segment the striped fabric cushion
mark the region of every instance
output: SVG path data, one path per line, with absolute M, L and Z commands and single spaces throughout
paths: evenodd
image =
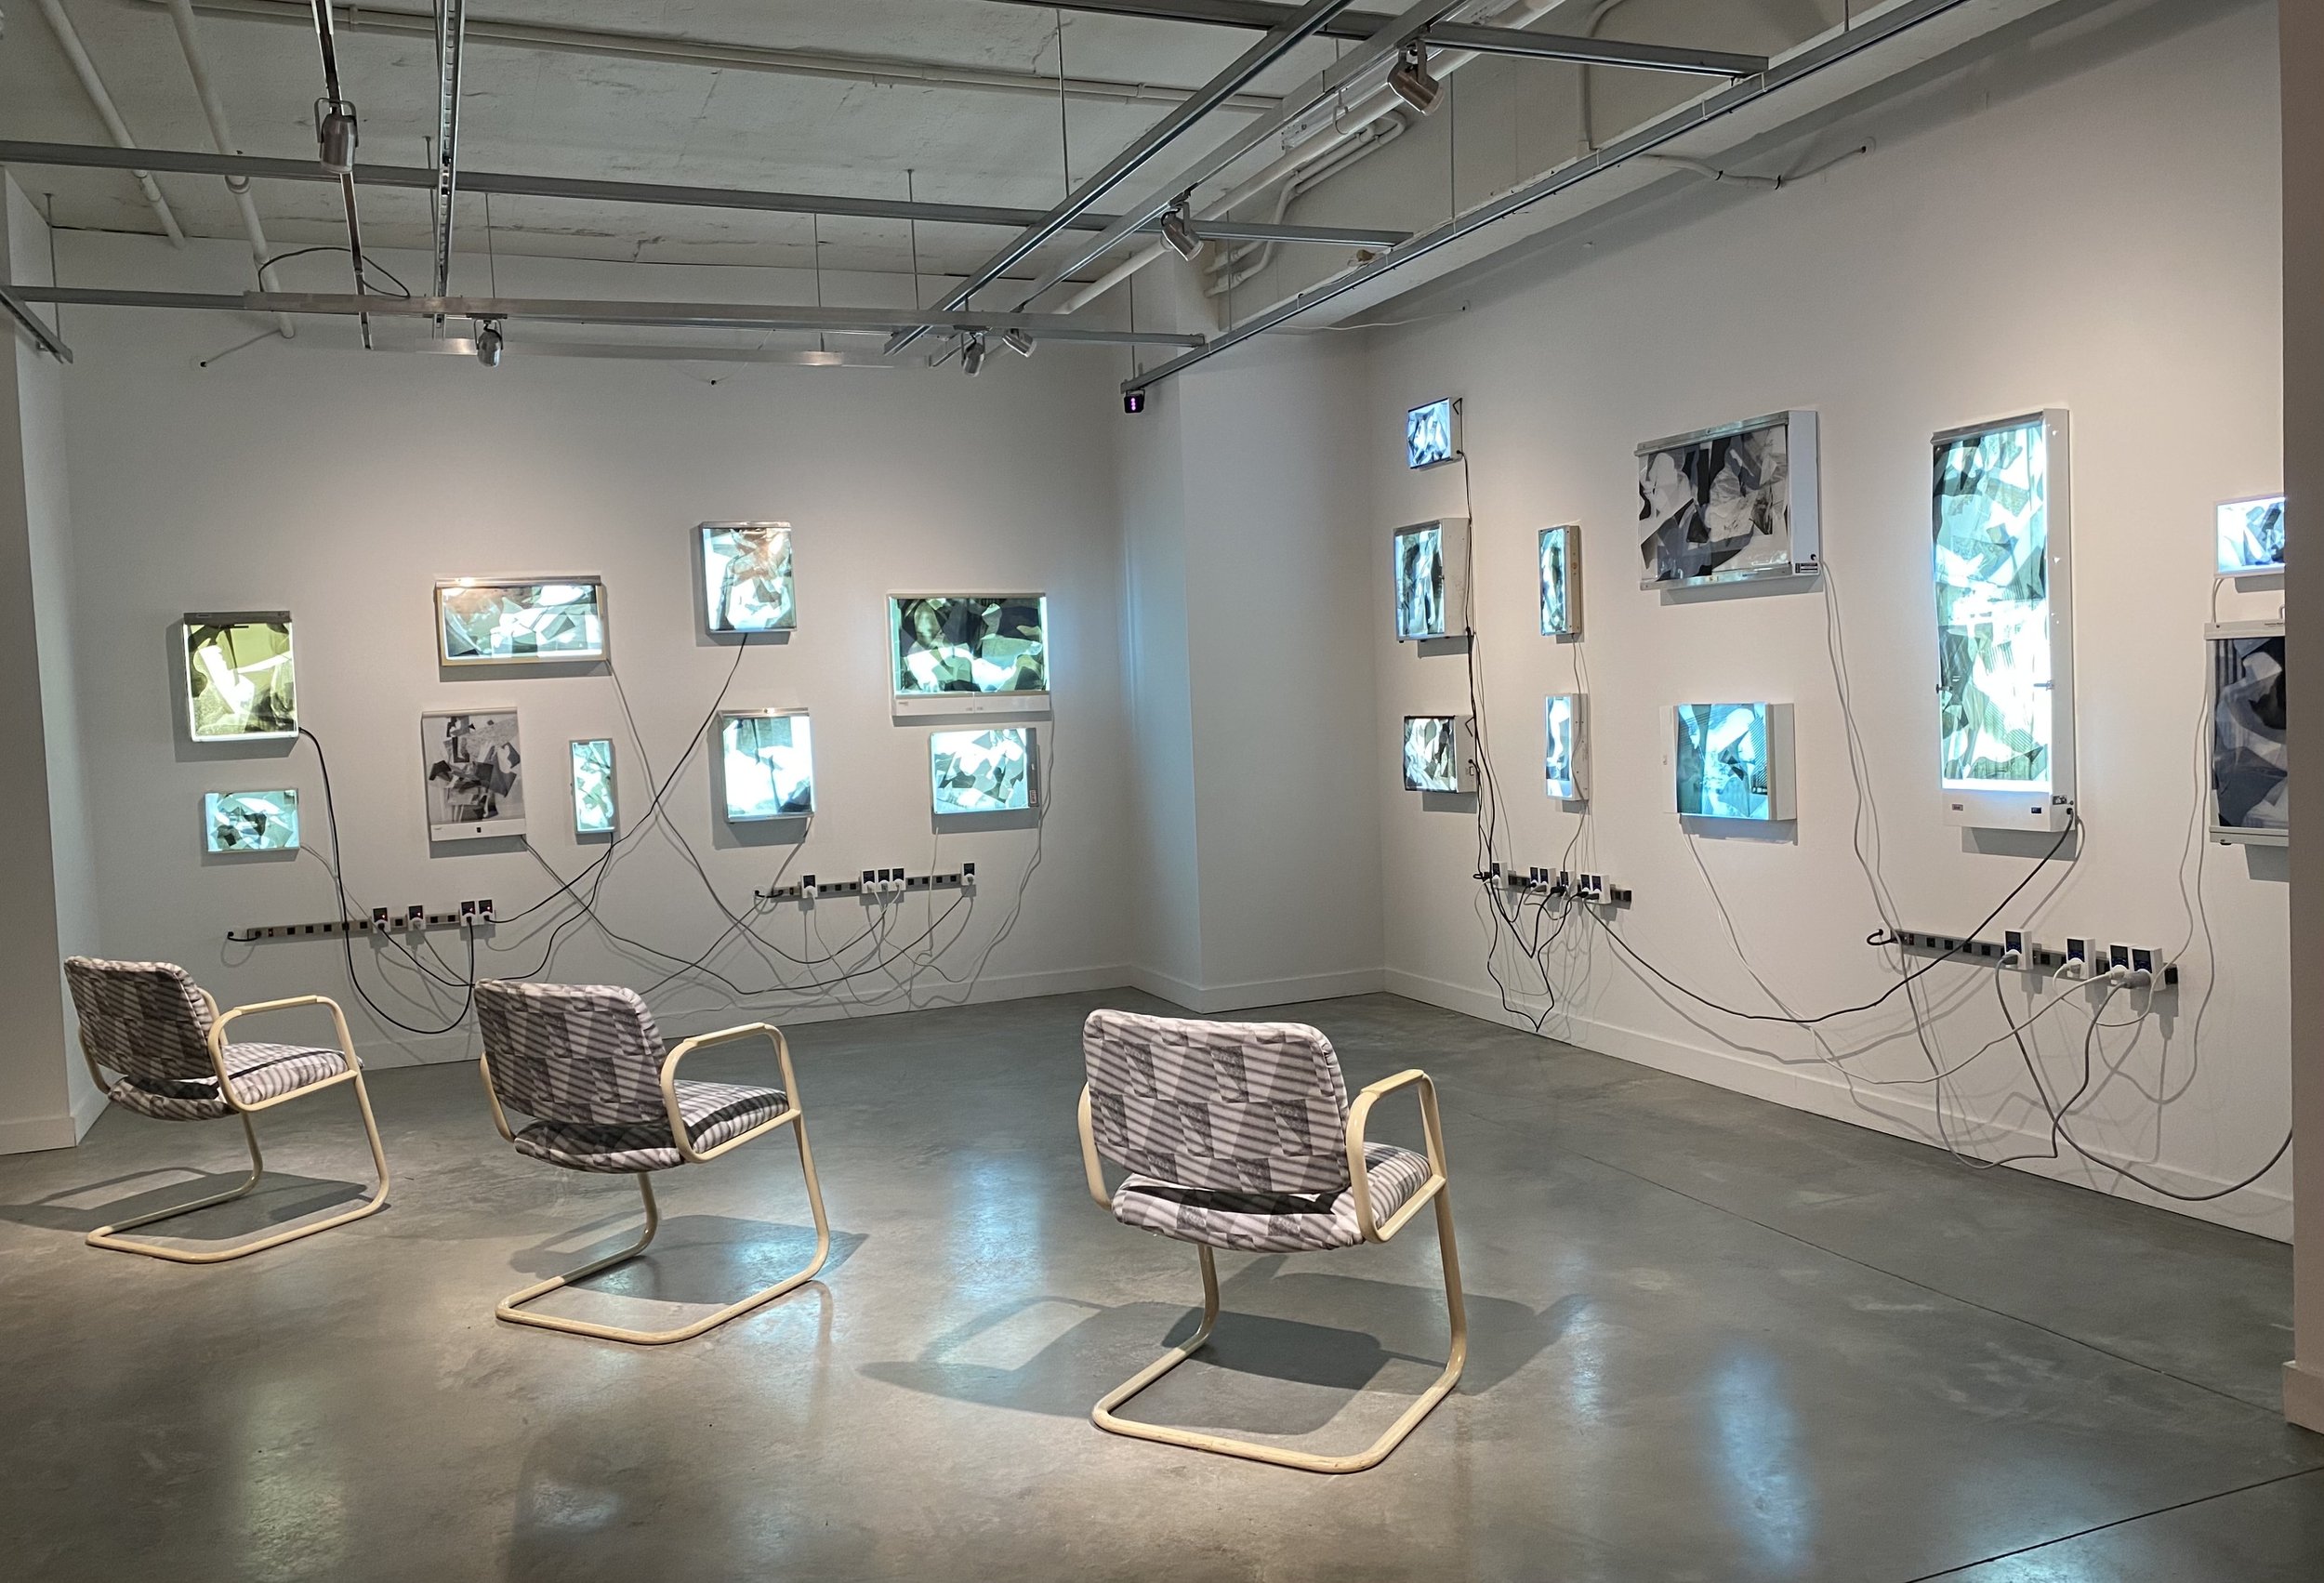
M 64 972 L 76 1012 L 82 1047 L 97 1063 L 156 1092 L 180 1080 L 205 1081 L 215 1089 L 214 1071 L 206 1045 L 213 1021 L 208 1001 L 183 969 L 170 963 L 117 961 L 77 956 L 65 959 Z
M 501 1102 L 545 1121 L 600 1128 L 637 1124 L 659 1124 L 665 1111 L 659 1078 L 664 1047 L 642 998 L 624 986 L 576 986 L 495 981 L 477 985 L 476 1002 L 485 1055 Z
M 226 1046 L 224 1062 L 236 1097 L 245 1105 L 254 1105 L 337 1075 L 348 1068 L 342 1052 L 333 1049 L 265 1043 Z M 120 1078 L 107 1089 L 109 1099 L 141 1114 L 161 1120 L 208 1120 L 234 1114 L 220 1093 L 216 1077 L 174 1079 Z
M 1125 1180 L 1113 1199 L 1114 1213 L 1125 1223 L 1179 1240 L 1227 1249 L 1255 1252 L 1301 1252 L 1352 1247 L 1361 1242 L 1352 1185 L 1315 1194 L 1256 1194 L 1190 1187 L 1133 1174 Z M 1365 1155 L 1375 1224 L 1386 1220 L 1426 1183 L 1431 1170 L 1426 1155 L 1387 1144 L 1367 1143 Z
M 522 1154 L 572 1169 L 605 1173 L 633 1173 L 673 1168 L 683 1163 L 665 1118 L 648 1122 L 603 1124 L 538 1121 L 517 1131 L 514 1144 Z M 732 1140 L 780 1114 L 788 1103 L 782 1090 L 737 1085 L 680 1081 L 674 1085 L 690 1141 L 698 1152 Z

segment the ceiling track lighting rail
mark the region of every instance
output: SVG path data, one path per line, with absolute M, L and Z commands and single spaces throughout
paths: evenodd
M 399 318 L 467 318 L 496 326 L 508 321 L 643 326 L 879 334 L 913 327 L 962 335 L 1019 331 L 1035 342 L 1045 340 L 1199 348 L 1205 337 L 1193 334 L 1123 330 L 1065 323 L 1060 315 L 978 311 L 952 312 L 910 309 L 819 308 L 812 305 L 744 304 L 466 297 L 416 297 L 297 293 L 202 293 L 7 284 L 0 287 L 24 303 Z
M 458 186 L 471 193 L 904 220 L 1018 229 L 1041 219 L 1043 211 L 996 206 L 546 177 L 462 169 Z M 312 161 L 141 148 L 132 151 L 100 146 L 0 139 L 0 165 L 160 170 L 251 179 L 336 181 Z M 1410 238 L 1410 231 L 1367 227 L 1290 224 L 1216 218 L 1193 220 L 1194 234 L 1204 240 L 1270 242 L 1350 247 L 1387 247 Z M 431 167 L 356 164 L 352 179 L 360 186 L 427 190 L 434 186 L 438 175 Z M 1085 212 L 1068 229 L 1100 231 L 1116 222 L 1117 216 Z M 1158 233 L 1159 218 L 1139 229 Z
M 466 23 L 465 0 L 437 0 L 436 41 L 439 96 L 432 235 L 434 296 L 448 295 L 456 210 L 460 88 Z M 488 363 L 497 361 L 496 351 Z
M 1670 73 L 1735 77 L 1752 76 L 1769 67 L 1767 57 L 1662 45 L 1537 33 L 1528 30 L 1438 21 L 1417 36 L 1431 46 L 1515 57 Z M 1290 7 L 1248 0 L 1069 0 L 1059 7 L 1045 0 L 999 0 L 1009 4 L 1250 30 L 1273 29 L 1294 13 Z M 1316 31 L 1319 36 L 1339 40 L 1370 40 L 1396 19 L 1383 12 L 1346 10 Z
M 58 333 L 33 312 L 28 303 L 13 286 L 0 285 L 0 308 L 4 308 L 33 339 L 36 344 L 59 362 L 70 363 L 74 360 L 73 352 Z
M 1378 257 L 1321 283 L 1208 338 L 1204 346 L 1142 372 L 1120 386 L 1125 396 L 1140 392 L 1406 264 L 1462 240 L 1497 222 L 1662 146 L 1748 105 L 1968 4 L 1970 0 L 1904 0 L 1888 10 L 1863 20 L 1769 66 L 1765 73 L 1684 105 L 1621 138 L 1387 251 Z
M 319 166 L 340 186 L 354 284 L 358 294 L 368 298 L 369 292 L 361 235 L 359 212 L 353 171 L 358 132 L 354 107 L 343 96 L 337 59 L 331 8 L 326 0 L 312 0 L 312 11 L 326 93 L 316 103 L 315 118 Z M 372 342 L 369 316 L 358 314 L 363 344 L 369 350 Z

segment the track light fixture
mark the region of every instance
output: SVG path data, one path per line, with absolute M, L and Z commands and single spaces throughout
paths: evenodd
M 969 331 L 962 342 L 960 360 L 964 373 L 972 377 L 980 372 L 984 363 L 987 350 L 985 334 L 980 330 Z
M 479 361 L 488 367 L 497 367 L 501 362 L 504 341 L 503 334 L 496 322 L 492 320 L 478 320 L 474 341 L 474 350 Z
M 1193 261 L 1203 244 L 1194 230 L 1189 194 L 1181 194 L 1162 216 L 1160 230 L 1166 244 L 1183 260 Z
M 1426 46 L 1416 38 L 1404 46 L 1398 63 L 1388 74 L 1388 86 L 1413 112 L 1424 116 L 1433 111 L 1442 97 L 1443 84 L 1430 73 Z
M 1037 343 L 1032 335 L 1021 328 L 1012 327 L 1004 332 L 1003 342 L 1012 350 L 1021 356 L 1030 358 L 1037 349 Z
M 356 113 L 351 102 L 326 97 L 317 99 L 314 112 L 319 162 L 326 173 L 341 178 L 353 173 L 358 139 Z

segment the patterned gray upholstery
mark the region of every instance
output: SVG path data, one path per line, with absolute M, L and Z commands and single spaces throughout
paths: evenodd
M 1126 1179 L 1113 1199 L 1114 1212 L 1122 1222 L 1183 1241 L 1249 1252 L 1305 1252 L 1356 1246 L 1363 1240 L 1357 1223 L 1353 1185 L 1317 1194 L 1255 1194 L 1186 1187 L 1134 1174 Z M 1387 1144 L 1367 1142 L 1365 1154 L 1374 1224 L 1385 1221 L 1425 1183 L 1432 1170 L 1426 1155 Z
M 108 1099 L 146 1115 L 162 1120 L 209 1120 L 234 1114 L 219 1087 L 207 1043 L 214 1021 L 209 1000 L 182 969 L 174 965 L 72 957 L 63 966 L 75 1006 L 84 1049 L 103 1068 L 124 1075 L 105 1088 Z M 337 1049 L 264 1043 L 228 1045 L 221 1055 L 236 1099 L 247 1106 L 275 1098 L 344 1073 L 347 1061 Z
M 569 986 L 500 981 L 479 983 L 476 997 L 487 1066 L 501 1102 L 536 1119 L 514 1134 L 519 1152 L 568 1168 L 606 1173 L 631 1173 L 672 1168 L 684 1162 L 670 1131 L 659 1077 L 665 1051 L 649 1010 L 637 994 L 622 986 Z M 700 1151 L 739 1135 L 787 1108 L 786 1096 L 776 1088 L 681 1081 L 674 1086 L 690 1142 Z
M 1102 1009 L 1085 1022 L 1084 1048 L 1095 1140 L 1101 1155 L 1131 1171 L 1172 1184 L 1248 1193 L 1318 1193 L 1349 1185 L 1345 1143 L 1348 1100 L 1335 1053 L 1321 1031 L 1301 1024 L 1222 1022 L 1153 1017 Z

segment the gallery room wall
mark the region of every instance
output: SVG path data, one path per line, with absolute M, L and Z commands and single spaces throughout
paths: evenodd
M 1895 981 L 1867 938 L 1882 918 L 1851 844 L 1856 808 L 1827 631 L 1836 613 L 1869 794 L 1864 837 L 1904 928 L 1955 932 L 1972 928 L 2030 868 L 2052 837 L 1970 834 L 1942 824 L 1936 788 L 1934 614 L 1930 588 L 1930 435 L 2053 404 L 2071 410 L 2082 835 L 2077 862 L 2053 865 L 2001 924 L 2163 947 L 2183 965 L 2175 993 L 2117 996 L 2103 1032 L 2078 1138 L 2193 1193 L 2255 1170 L 2284 1138 L 2287 1096 L 2285 853 L 2194 839 L 2215 501 L 2281 489 L 2275 16 L 2257 5 L 2092 29 L 2007 71 L 1986 70 L 1830 139 L 1877 133 L 1877 151 L 1789 189 L 1678 204 L 1556 252 L 1381 340 L 1365 424 L 1377 498 L 1367 518 L 1375 572 L 1367 621 L 1381 684 L 1375 721 L 1391 989 L 1507 1022 L 1544 1015 L 1546 1035 L 1984 1156 L 2045 1150 L 2048 1130 L 1995 1000 L 1991 970 L 1947 964 L 1926 978 L 1927 1049 L 1901 1002 L 1809 1032 L 1710 1012 L 1648 984 L 1595 927 L 1575 926 L 1545 957 L 1556 998 L 1505 948 L 1497 960 L 1514 1014 L 1488 978 L 1473 817 L 1399 790 L 1394 732 L 1405 712 L 1467 712 L 1464 659 L 1393 642 L 1387 536 L 1397 524 L 1464 511 L 1463 469 L 1401 468 L 1402 411 L 1436 395 L 1461 395 L 1473 493 L 1477 669 L 1508 818 L 1503 860 L 1604 873 L 1637 896 L 1611 925 L 1659 969 L 1732 1008 L 1811 1013 L 1868 999 Z M 1668 599 L 1638 587 L 1636 444 L 1791 406 L 1820 412 L 1826 579 L 1821 587 Z M 1791 702 L 1798 711 L 1799 821 L 1775 839 L 1682 825 L 1667 809 L 1664 707 L 1710 700 Z M 2057 1092 L 2080 1082 L 2084 1031 L 2103 995 L 2007 976 L 2002 995 L 2017 1021 L 2068 996 L 2028 1035 Z M 1593 788 L 1586 817 L 1548 800 L 1541 777 L 1545 693 L 1589 693 Z M 1536 530 L 1581 524 L 1584 640 L 1570 645 L 1537 635 Z M 2287 1168 L 2196 1214 L 2288 1236 Z M 2281 591 L 2227 588 L 2220 619 L 2272 616 Z M 2028 1166 L 2136 1196 L 2111 1173 L 2072 1160 Z M 2003 1039 L 1943 1085 L 1942 1124 L 1929 1075 Z
M 1032 362 L 997 354 L 985 374 L 527 359 L 517 342 L 499 369 L 456 358 L 313 350 L 337 325 L 195 365 L 252 332 L 233 318 L 67 310 L 78 661 L 104 950 L 118 956 L 178 960 L 228 1002 L 315 990 L 340 996 L 374 1060 L 452 1058 L 472 1049 L 472 1025 L 435 1039 L 386 1029 L 350 996 L 338 944 L 323 941 L 228 944 L 228 928 L 332 917 L 322 776 L 309 745 L 224 751 L 186 743 L 171 669 L 175 623 L 188 610 L 293 611 L 301 717 L 328 748 L 351 894 L 363 905 L 448 907 L 490 896 L 501 917 L 477 964 L 489 976 L 538 969 L 554 907 L 515 919 L 555 883 L 517 842 L 430 845 L 421 811 L 420 711 L 514 706 L 522 714 L 531 842 L 559 873 L 573 877 L 603 850 L 573 836 L 564 759 L 569 738 L 614 738 L 624 830 L 645 820 L 655 772 L 687 759 L 666 804 L 727 908 L 747 908 L 754 887 L 899 864 L 917 874 L 978 864 L 976 901 L 934 930 L 943 953 L 814 996 L 741 997 L 781 1020 L 1125 983 L 1127 934 L 1110 879 L 1122 830 L 1121 574 L 1112 455 L 1119 352 L 1049 346 Z M 1049 595 L 1055 718 L 1039 718 L 1046 825 L 933 834 L 926 724 L 890 719 L 883 596 L 890 590 L 1041 590 Z M 606 673 L 439 672 L 431 587 L 442 575 L 600 573 L 607 583 L 609 647 L 644 750 Z M 802 849 L 715 818 L 706 747 L 687 745 L 733 670 L 725 706 L 812 709 L 818 812 Z M 794 523 L 799 622 L 789 641 L 738 647 L 703 636 L 691 559 L 698 521 L 756 519 Z M 598 906 L 616 930 L 685 958 L 707 949 L 729 926 L 675 841 L 657 828 L 627 840 L 609 870 Z M 616 267 L 501 258 L 501 289 L 543 296 L 688 295 L 737 300 L 795 284 L 740 270 L 622 274 Z M 198 822 L 204 790 L 281 787 L 301 791 L 305 851 L 295 863 L 203 856 Z M 674 966 L 579 924 L 566 931 L 548 977 L 652 987 Z M 872 915 L 857 898 L 826 898 L 811 912 L 781 903 L 759 927 L 796 956 L 819 959 L 862 937 Z M 381 994 L 417 982 L 395 951 L 356 943 L 363 980 L 391 1011 L 423 1029 L 450 1020 L 458 993 Z M 125 280 L 165 262 L 141 243 L 66 237 L 61 269 L 69 281 Z M 736 995 L 695 977 L 655 990 L 665 1026 L 688 1032 L 735 1021 Z M 828 978 L 831 971 L 730 949 L 714 962 L 746 988 Z M 893 955 L 924 952 L 945 894 L 892 904 L 883 935 Z M 248 259 L 213 244 L 197 263 L 230 282 Z M 459 933 L 430 935 L 457 979 L 467 965 Z M 1037 847 L 1041 862 L 1002 938 Z

